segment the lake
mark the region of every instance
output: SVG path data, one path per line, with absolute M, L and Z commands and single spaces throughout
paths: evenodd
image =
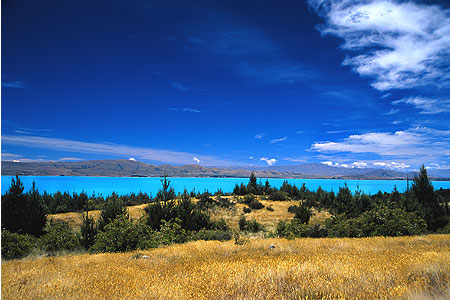
M 90 194 L 94 193 L 106 196 L 114 192 L 120 195 L 143 192 L 155 196 L 161 186 L 160 177 L 95 177 L 61 176 L 23 176 L 19 178 L 24 183 L 25 191 L 28 191 L 32 186 L 34 180 L 40 192 L 46 191 L 49 193 L 62 192 L 66 191 L 79 193 L 84 191 Z M 386 192 L 391 192 L 395 185 L 400 192 L 406 191 L 407 184 L 405 180 L 349 180 L 327 179 L 286 179 L 290 183 L 301 187 L 304 182 L 306 187 L 311 190 L 315 190 L 320 186 L 323 190 L 336 192 L 346 183 L 353 193 L 358 188 L 368 194 L 374 194 L 379 191 Z M 248 183 L 248 178 L 195 178 L 178 177 L 174 178 L 169 178 L 172 186 L 177 193 L 181 193 L 185 187 L 189 192 L 194 189 L 201 192 L 208 190 L 213 193 L 220 188 L 225 192 L 232 192 L 235 184 Z M 1 190 L 2 196 L 6 192 L 10 185 L 12 176 L 1 176 Z M 433 185 L 435 189 L 444 188 L 450 188 L 450 181 L 434 181 Z M 269 179 L 271 186 L 280 187 L 285 179 L 273 179 Z M 266 179 L 263 177 L 262 182 L 264 183 Z

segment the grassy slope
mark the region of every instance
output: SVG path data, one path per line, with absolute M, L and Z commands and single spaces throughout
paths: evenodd
M 79 255 L 2 262 L 2 299 L 450 299 L 450 235 L 431 235 L 420 237 L 346 239 L 299 239 L 291 241 L 283 239 L 252 239 L 241 247 L 233 242 L 200 241 L 139 252 L 148 255 L 148 259 L 132 259 L 133 253 L 113 254 Z M 277 248 L 269 250 L 269 244 L 274 244 Z
M 254 210 L 250 213 L 245 215 L 247 219 L 255 219 L 259 222 L 265 225 L 267 230 L 274 230 L 279 220 L 291 220 L 295 216 L 287 211 L 290 205 L 298 205 L 298 201 L 270 201 L 260 200 L 266 206 L 271 206 L 275 211 L 269 211 L 266 209 Z M 233 228 L 238 229 L 238 221 L 243 212 L 242 209 L 247 206 L 244 204 L 236 204 L 235 209 L 215 209 L 211 210 L 211 217 L 216 220 L 222 218 Z M 62 220 L 67 222 L 75 229 L 79 229 L 81 225 L 81 213 L 64 213 L 51 215 L 48 217 L 58 220 Z M 128 207 L 128 213 L 135 221 L 143 215 L 146 204 Z M 324 223 L 322 222 L 331 215 L 325 211 L 319 212 L 314 210 L 313 216 L 310 222 L 311 224 Z M 95 219 L 99 218 L 100 210 L 88 212 Z M 231 199 L 233 197 L 227 197 Z

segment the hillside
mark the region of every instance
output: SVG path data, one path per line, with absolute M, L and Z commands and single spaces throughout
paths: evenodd
M 2 169 L 2 175 L 13 175 L 18 174 L 24 176 L 100 176 L 123 177 L 160 177 L 165 174 L 171 177 L 248 177 L 253 170 L 258 178 L 302 178 L 306 179 L 325 178 L 348 179 L 403 179 L 414 177 L 414 172 L 407 173 L 384 169 L 362 168 L 348 168 L 324 165 L 322 164 L 307 164 L 284 166 L 261 167 L 253 166 L 227 167 L 206 167 L 198 165 L 184 165 L 180 166 L 166 165 L 156 165 L 148 164 L 136 161 L 122 159 L 120 160 L 96 160 L 73 162 L 22 162 L 2 161 L 1 165 Z M 450 177 L 450 170 L 430 170 L 430 175 L 435 179 L 441 179 L 445 177 Z

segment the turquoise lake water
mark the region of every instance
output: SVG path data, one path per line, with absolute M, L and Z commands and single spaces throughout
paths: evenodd
M 136 178 L 138 177 L 83 177 L 61 176 L 23 176 L 19 178 L 24 183 L 25 191 L 30 189 L 34 180 L 40 192 L 46 191 L 52 193 L 59 191 L 77 192 L 78 193 L 84 191 L 90 194 L 94 193 L 106 196 L 114 192 L 120 195 L 129 194 L 132 192 L 137 193 L 141 191 L 154 196 L 161 187 L 160 178 L 156 177 Z M 315 190 L 320 186 L 323 190 L 336 192 L 346 183 L 353 193 L 358 188 L 368 194 L 374 194 L 379 191 L 386 192 L 391 192 L 395 185 L 400 192 L 405 191 L 407 184 L 405 180 L 348 180 L 326 179 L 286 179 L 290 183 L 301 187 L 304 182 L 306 187 L 311 190 Z M 172 186 L 177 193 L 181 193 L 185 187 L 189 192 L 194 189 L 201 192 L 208 190 L 213 193 L 220 188 L 225 192 L 232 192 L 235 184 L 248 183 L 248 178 L 169 178 Z M 10 185 L 12 176 L 1 176 L 1 191 L 2 195 L 6 192 Z M 434 181 L 433 185 L 435 189 L 444 188 L 450 188 L 450 181 Z M 285 179 L 273 179 L 269 179 L 271 186 L 280 187 Z M 262 178 L 263 184 L 266 179 Z

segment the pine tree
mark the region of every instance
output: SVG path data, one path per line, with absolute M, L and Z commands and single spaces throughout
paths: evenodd
M 440 205 L 437 199 L 434 194 L 434 189 L 431 182 L 428 177 L 426 168 L 422 165 L 419 174 L 414 177 L 411 190 L 413 194 L 419 205 L 419 215 L 426 221 L 428 229 L 433 231 L 446 225 L 448 221 L 446 214 L 445 208 Z

